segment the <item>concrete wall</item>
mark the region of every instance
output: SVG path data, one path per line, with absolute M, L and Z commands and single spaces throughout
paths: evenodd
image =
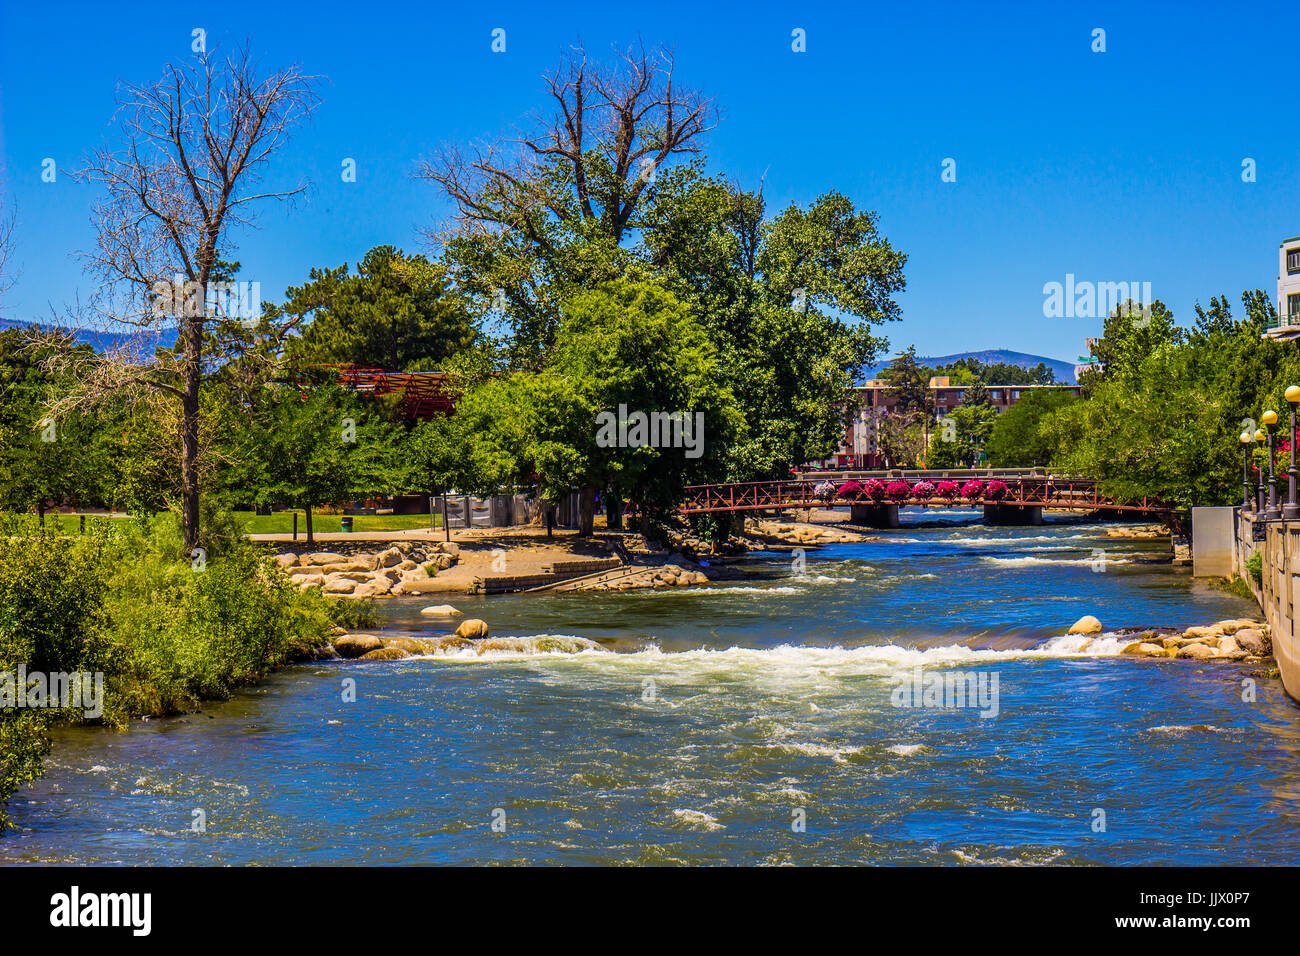
M 1260 603 L 1266 621 L 1270 627 L 1274 652 L 1286 691 L 1294 699 L 1300 702 L 1300 643 L 1297 639 L 1294 598 L 1300 588 L 1300 523 L 1280 520 L 1256 521 L 1252 516 L 1234 508 L 1236 520 L 1235 548 L 1233 554 L 1233 570 L 1249 583 Z M 1245 567 L 1250 555 L 1258 551 L 1262 554 L 1262 582 L 1258 587 Z
M 1235 516 L 1236 508 L 1226 507 L 1193 507 L 1192 512 L 1192 555 L 1194 576 L 1205 577 L 1231 577 L 1234 573 L 1233 554 L 1236 541 Z

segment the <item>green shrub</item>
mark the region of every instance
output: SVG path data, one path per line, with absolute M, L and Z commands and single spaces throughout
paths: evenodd
M 163 716 L 193 709 L 203 699 L 226 699 L 238 688 L 323 644 L 335 623 L 356 627 L 373 618 L 373 605 L 348 606 L 311 589 L 301 592 L 261 549 L 229 531 L 230 524 L 214 514 L 210 533 L 201 539 L 202 555 L 186 554 L 175 516 L 165 515 L 150 520 L 123 522 L 82 535 L 65 533 L 58 522 L 44 529 L 25 519 L 0 519 L 0 672 L 14 673 L 23 664 L 32 672 L 101 672 L 104 676 L 104 722 L 118 726 L 139 715 Z M 18 786 L 41 775 L 41 758 L 48 752 L 47 727 L 56 721 L 85 721 L 82 711 L 29 710 L 0 709 L 0 830 L 7 824 L 2 805 Z
M 1262 587 L 1262 555 L 1260 551 L 1255 551 L 1246 562 L 1246 569 L 1252 579 L 1257 587 Z

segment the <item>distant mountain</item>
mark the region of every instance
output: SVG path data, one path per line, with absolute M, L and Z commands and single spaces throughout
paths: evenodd
M 120 346 L 133 340 L 137 342 L 136 351 L 152 356 L 155 346 L 168 346 L 174 343 L 176 338 L 176 330 L 170 329 L 133 334 L 125 331 L 121 333 L 81 329 L 66 329 L 78 343 L 89 344 L 98 351 L 103 352 Z M 33 323 L 0 318 L 0 330 L 15 328 L 31 328 Z
M 922 365 L 933 368 L 947 365 L 964 358 L 970 358 L 986 365 L 990 365 L 1002 363 L 1031 369 L 1041 363 L 1053 370 L 1057 384 L 1075 384 L 1074 371 L 1075 363 L 1063 361 L 1042 356 L 1002 349 L 962 352 L 939 356 L 917 356 L 917 361 Z M 890 363 L 886 361 L 864 372 L 864 379 L 879 378 L 882 371 Z

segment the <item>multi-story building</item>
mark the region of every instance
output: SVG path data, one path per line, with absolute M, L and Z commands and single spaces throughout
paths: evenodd
M 879 435 L 881 420 L 893 413 L 897 402 L 885 381 L 872 379 L 857 388 L 859 412 L 846 420 L 845 440 L 830 463 L 839 467 L 878 468 L 889 466 L 880 449 Z M 986 385 L 991 406 L 1000 414 L 1032 391 L 1041 389 L 1066 390 L 1077 395 L 1081 389 L 1076 385 L 995 385 Z M 948 376 L 930 377 L 928 384 L 936 416 L 942 416 L 961 405 L 967 386 L 952 384 Z
M 1279 244 L 1279 266 L 1276 303 L 1279 317 L 1276 323 L 1271 323 L 1265 334 L 1280 338 L 1294 338 L 1300 336 L 1300 237 L 1292 237 Z

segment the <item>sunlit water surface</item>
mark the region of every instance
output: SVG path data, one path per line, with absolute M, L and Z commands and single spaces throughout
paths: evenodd
M 46 777 L 10 802 L 19 828 L 0 839 L 0 861 L 175 864 L 628 863 L 977 863 L 1140 864 L 1290 863 L 1300 859 L 1300 711 L 1258 665 L 1119 659 L 1122 638 L 1061 639 L 1074 619 L 1093 612 L 1108 626 L 1187 625 L 1256 613 L 1253 605 L 1202 584 L 1169 563 L 1161 542 L 1110 538 L 1096 524 L 994 529 L 971 524 L 974 514 L 910 514 L 889 540 L 810 551 L 804 574 L 784 554 L 758 558 L 759 580 L 669 591 L 459 599 L 457 606 L 488 621 L 495 635 L 571 634 L 603 641 L 618 652 L 297 666 L 232 700 L 180 718 L 136 723 L 128 732 L 60 731 Z M 998 710 L 902 708 L 890 702 L 899 678 L 968 672 L 998 682 Z M 389 625 L 429 635 L 446 631 L 419 614 L 420 599 L 384 604 Z M 343 702 L 345 679 L 356 679 L 357 701 Z M 1247 679 L 1257 683 L 1255 701 L 1242 700 Z M 206 832 L 194 832 L 195 810 L 206 815 Z

